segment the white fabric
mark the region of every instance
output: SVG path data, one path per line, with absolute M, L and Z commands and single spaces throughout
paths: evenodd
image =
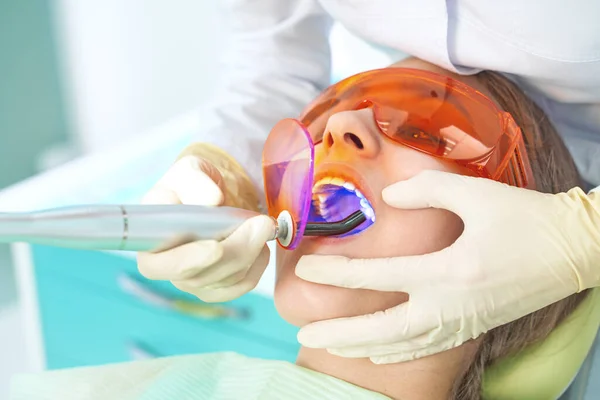
M 407 53 L 463 74 L 472 74 L 484 69 L 500 71 L 513 76 L 550 115 L 573 154 L 584 179 L 595 185 L 600 185 L 600 23 L 600 2 L 591 0 L 497 1 L 463 0 L 447 1 L 431 0 L 225 0 L 220 2 L 232 32 L 232 39 L 223 63 L 224 72 L 221 94 L 203 116 L 204 129 L 199 134 L 198 140 L 212 143 L 228 151 L 249 171 L 258 188 L 262 188 L 260 160 L 263 143 L 271 128 L 280 118 L 297 116 L 303 107 L 329 84 L 330 65 L 329 30 L 334 18 L 352 33 L 378 46 Z
M 329 400 L 333 399 L 372 400 L 386 400 L 387 396 L 361 388 L 345 381 L 283 361 L 254 359 L 233 353 L 214 353 L 160 358 L 134 362 L 48 371 L 38 374 L 17 375 L 11 381 L 10 400 L 291 400 Z

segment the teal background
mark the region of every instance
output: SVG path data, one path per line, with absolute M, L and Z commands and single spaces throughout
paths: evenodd
M 0 0 L 0 189 L 37 173 L 37 159 L 49 146 L 68 140 L 67 116 L 59 70 L 59 52 L 56 45 L 53 22 L 53 13 L 51 2 L 42 0 Z M 0 307 L 15 300 L 16 294 L 8 247 L 0 244 Z
M 53 29 L 53 16 L 51 2 L 40 0 L 0 0 L 0 166 L 0 189 L 36 173 L 36 160 L 48 146 L 67 140 L 68 132 L 64 98 L 61 88 L 58 59 L 59 54 Z

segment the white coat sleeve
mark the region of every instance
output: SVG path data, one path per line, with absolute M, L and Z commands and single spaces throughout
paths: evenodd
M 280 119 L 298 116 L 302 109 L 330 83 L 330 59 L 329 34 L 331 23 L 329 15 L 325 13 L 316 0 L 219 0 L 232 35 L 222 63 L 222 76 L 216 97 L 201 114 L 200 132 L 195 137 L 196 141 L 210 143 L 223 149 L 244 167 L 264 200 L 261 161 L 263 144 L 271 129 Z

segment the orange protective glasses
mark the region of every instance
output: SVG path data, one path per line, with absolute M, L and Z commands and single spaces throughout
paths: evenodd
M 269 214 L 275 217 L 287 209 L 297 223 L 298 235 L 287 248 L 293 248 L 301 236 L 309 214 L 314 158 L 314 146 L 322 140 L 329 116 L 339 112 L 369 107 L 373 110 L 374 120 L 381 133 L 389 140 L 435 157 L 451 160 L 472 171 L 473 175 L 491 179 L 519 187 L 534 188 L 535 184 L 521 132 L 510 114 L 499 109 L 493 102 L 480 92 L 461 82 L 446 76 L 426 71 L 401 68 L 387 68 L 357 74 L 329 87 L 306 108 L 299 119 L 286 119 L 279 122 L 270 133 L 263 154 L 263 166 Z M 299 194 L 299 190 L 310 193 Z M 285 177 L 283 171 L 288 170 Z
M 475 175 L 506 183 L 514 186 L 531 188 L 535 185 L 521 132 L 510 114 L 499 109 L 493 102 L 480 92 L 461 82 L 446 76 L 426 71 L 401 68 L 387 68 L 357 74 L 329 87 L 307 107 L 300 117 L 300 123 L 306 128 L 315 144 L 319 143 L 322 139 L 326 123 L 330 116 L 340 111 L 353 110 L 369 107 L 373 109 L 374 119 L 382 134 L 393 141 L 435 157 L 452 160 L 473 171 Z

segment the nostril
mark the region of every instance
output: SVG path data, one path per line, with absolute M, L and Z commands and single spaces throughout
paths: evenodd
M 359 149 L 364 149 L 364 146 L 362 142 L 358 136 L 350 132 L 348 132 L 344 134 L 344 139 L 347 143 L 351 142 Z
M 324 141 L 326 146 L 329 147 L 333 146 L 334 142 L 333 136 L 330 132 L 326 133 Z

